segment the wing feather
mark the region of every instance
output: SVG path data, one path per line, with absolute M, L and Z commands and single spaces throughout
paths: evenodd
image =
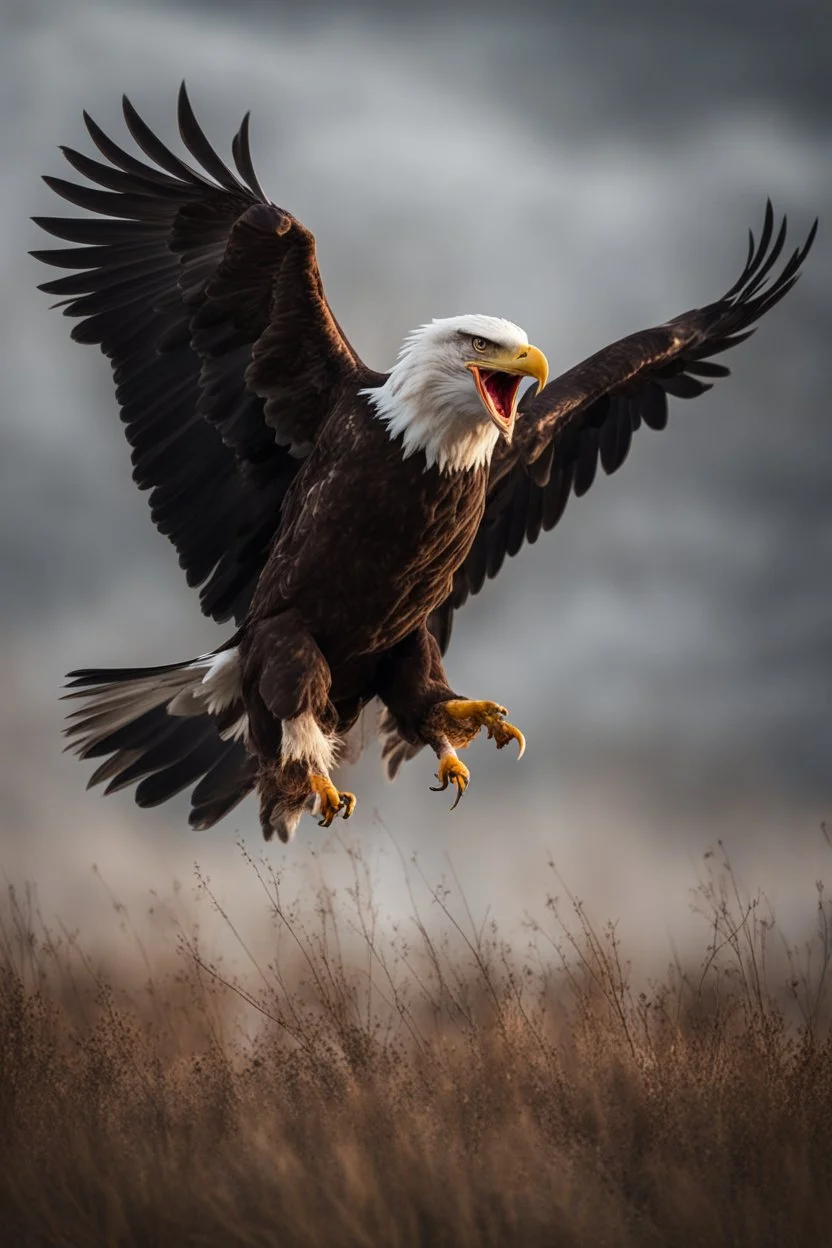
M 223 161 L 199 125 L 183 83 L 178 100 L 179 132 L 192 164 L 176 155 L 157 137 L 125 96 L 123 118 L 140 155 L 127 152 L 84 113 L 86 128 L 102 160 L 62 147 L 65 160 L 86 182 L 47 177 L 46 182 L 59 196 L 96 217 L 36 217 L 43 231 L 73 246 L 33 252 L 40 261 L 68 271 L 42 286 L 76 322 L 71 335 L 77 342 L 97 344 L 110 359 L 137 484 L 150 492 L 151 515 L 160 530 L 172 539 L 189 584 L 200 587 L 203 610 L 218 620 L 244 614 L 278 526 L 282 500 L 301 463 L 288 447 L 312 446 L 340 387 L 348 383 L 359 387 L 372 377 L 343 335 L 328 306 L 317 266 L 313 234 L 266 198 L 253 168 L 247 114 L 231 144 L 235 173 Z
M 232 140 L 232 153 L 234 161 L 240 175 L 248 188 L 257 200 L 266 201 L 267 197 L 263 191 L 255 172 L 250 150 L 250 115 L 247 111 L 243 118 L 240 128 Z
M 213 179 L 226 190 L 235 195 L 243 193 L 244 189 L 215 151 L 199 125 L 192 108 L 184 83 L 181 83 L 178 101 L 178 120 L 180 135 L 189 152 L 209 175 Z

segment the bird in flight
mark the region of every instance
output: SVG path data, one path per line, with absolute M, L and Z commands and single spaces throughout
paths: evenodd
M 74 246 L 33 252 L 39 260 L 70 272 L 41 286 L 75 319 L 74 341 L 98 344 L 110 361 L 138 487 L 149 492 L 152 520 L 171 541 L 207 616 L 237 626 L 223 646 L 192 660 L 152 668 L 86 669 L 69 673 L 69 749 L 99 762 L 89 784 L 106 783 L 108 793 L 136 783 L 137 804 L 151 807 L 192 786 L 190 823 L 208 829 L 255 790 L 264 836 L 289 840 L 305 810 L 326 826 L 352 813 L 356 799 L 333 780 L 346 736 L 368 703 L 379 702 L 381 750 L 389 777 L 426 745 L 437 755 L 437 789 L 455 789 L 455 806 L 469 784 L 469 770 L 457 754 L 484 729 L 498 748 L 525 740 L 500 703 L 456 692 L 443 665 L 455 614 L 523 546 L 556 526 L 570 497 L 587 493 L 600 466 L 607 474 L 619 469 L 639 428 L 664 429 L 669 398 L 694 399 L 730 370 L 713 359 L 750 336 L 757 321 L 793 287 L 816 233 L 782 262 L 787 221 L 776 230 L 770 202 L 739 278 L 720 299 L 615 342 L 551 381 L 545 356 L 510 320 L 477 314 L 439 318 L 409 333 L 390 372 L 375 372 L 358 357 L 327 303 L 310 230 L 265 196 L 253 168 L 247 115 L 232 144 L 233 170 L 220 158 L 198 125 L 183 83 L 178 102 L 179 131 L 190 160 L 181 159 L 159 140 L 125 98 L 126 127 L 144 159 L 114 143 L 85 113 L 86 127 L 103 161 L 64 146 L 63 155 L 90 185 L 46 177 L 55 193 L 95 216 L 35 218 L 44 231 Z

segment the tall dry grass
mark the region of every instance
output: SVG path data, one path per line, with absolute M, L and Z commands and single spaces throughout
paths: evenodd
M 745 897 L 723 851 L 709 861 L 694 893 L 707 935 L 700 965 L 672 964 L 663 980 L 639 986 L 614 926 L 599 927 L 554 871 L 544 920 L 530 923 L 520 946 L 505 944 L 495 923 L 474 921 L 456 885 L 428 889 L 431 922 L 413 890 L 411 915 L 394 927 L 381 923 L 361 856 L 353 854 L 353 887 L 338 895 L 322 887 L 312 906 L 288 905 L 279 875 L 251 859 L 252 880 L 274 921 L 270 956 L 263 962 L 239 940 L 251 971 L 238 979 L 208 958 L 195 935 L 180 926 L 177 966 L 165 972 L 148 965 L 142 991 L 131 991 L 90 961 L 76 936 L 44 925 L 31 895 L 8 894 L 0 931 L 0 1238 L 8 1245 L 538 1245 L 824 1245 L 832 1242 L 832 1045 L 829 1024 L 832 905 L 819 884 L 810 939 L 803 949 L 786 949 L 763 897 Z

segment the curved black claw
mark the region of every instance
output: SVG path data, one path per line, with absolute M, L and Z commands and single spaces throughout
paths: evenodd
M 449 787 L 449 783 L 453 783 L 457 791 L 451 810 L 455 809 L 470 783 L 470 773 L 464 763 L 453 753 L 447 753 L 440 760 L 437 778 L 441 783 L 437 786 L 431 786 L 431 791 L 438 792 L 444 791 Z

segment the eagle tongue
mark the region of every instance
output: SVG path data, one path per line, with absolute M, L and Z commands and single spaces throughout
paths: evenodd
M 520 383 L 520 378 L 514 375 L 495 370 L 482 373 L 482 382 L 498 413 L 504 420 L 508 420 L 511 416 L 514 399 Z

